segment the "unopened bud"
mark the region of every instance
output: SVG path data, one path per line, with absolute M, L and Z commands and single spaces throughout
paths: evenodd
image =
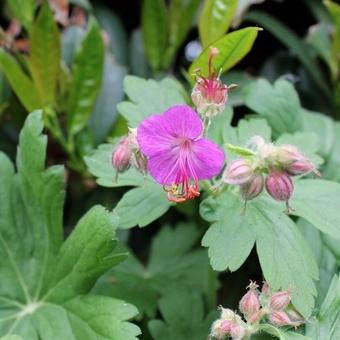
M 211 330 L 211 334 L 210 332 L 211 337 L 216 337 L 214 338 L 220 339 L 224 337 L 227 337 L 229 334 L 231 326 L 231 322 L 227 320 L 219 319 L 212 324 Z
M 267 282 L 264 281 L 262 287 L 261 292 L 265 297 L 269 297 L 271 293 L 271 290 Z
M 139 171 L 144 174 L 148 173 L 147 172 L 147 160 L 145 156 L 138 150 L 135 150 L 132 154 L 130 160 L 131 165 L 137 169 Z
M 260 304 L 258 292 L 253 289 L 250 289 L 242 298 L 240 301 L 239 306 L 240 311 L 242 312 L 244 316 L 248 319 L 250 318 L 260 310 Z
M 288 201 L 292 195 L 294 187 L 291 179 L 287 173 L 279 171 L 271 170 L 265 181 L 266 190 L 275 200 L 280 201 Z
M 319 177 L 320 175 L 320 174 L 313 164 L 306 158 L 302 158 L 302 159 L 294 161 L 294 162 L 288 165 L 285 169 L 288 174 L 292 176 L 296 176 L 310 173 L 311 172 L 315 172 Z
M 280 292 L 274 293 L 270 298 L 269 304 L 271 309 L 277 311 L 282 311 L 290 304 L 291 298 L 290 293 L 286 291 L 282 291 Z
M 300 159 L 304 158 L 304 156 L 300 151 L 298 148 L 293 145 L 288 144 L 284 144 L 276 147 L 276 159 L 279 164 L 283 166 L 286 166 Z
M 298 313 L 296 309 L 291 305 L 285 310 L 286 313 L 289 317 L 291 321 L 292 322 L 293 322 L 296 327 L 301 325 L 305 323 L 306 321 L 300 313 Z
M 118 145 L 114 151 L 112 155 L 112 164 L 115 169 L 117 169 L 118 172 L 122 172 L 128 169 L 130 165 L 131 149 L 130 149 L 128 137 L 124 136 L 120 141 Z
M 238 185 L 244 184 L 248 182 L 252 177 L 254 175 L 254 171 L 253 167 L 249 161 L 243 159 L 239 159 L 231 162 L 226 169 L 222 177 L 224 182 L 229 184 Z
M 262 174 L 255 174 L 249 181 L 244 184 L 243 183 L 240 187 L 240 193 L 244 200 L 250 200 L 258 196 L 262 191 L 264 187 L 264 178 Z
M 246 334 L 246 326 L 244 322 L 240 316 L 231 310 L 227 309 L 221 308 L 221 312 L 220 319 L 214 322 L 212 327 L 211 336 L 218 338 L 218 339 L 226 337 L 230 337 L 232 339 L 239 340 L 243 339 Z
M 274 325 L 278 327 L 287 326 L 292 326 L 297 327 L 304 323 L 304 319 L 303 321 L 301 320 L 298 321 L 292 320 L 290 316 L 286 312 L 282 311 L 273 311 L 269 316 L 269 321 Z

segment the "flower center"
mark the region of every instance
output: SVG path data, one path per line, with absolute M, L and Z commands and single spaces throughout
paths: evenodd
M 180 203 L 199 196 L 200 194 L 199 189 L 198 178 L 194 169 L 192 165 L 191 152 L 192 141 L 186 138 L 182 138 L 179 143 L 179 157 L 176 166 L 178 169 L 175 180 L 176 181 L 169 186 L 164 186 L 164 190 L 167 192 L 169 201 Z

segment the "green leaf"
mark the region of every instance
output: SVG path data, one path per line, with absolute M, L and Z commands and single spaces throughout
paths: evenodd
M 14 172 L 14 166 L 4 154 L 0 153 L 1 180 L 0 197 L 2 203 L 0 207 L 0 256 L 9 260 L 0 263 L 0 275 L 3 283 L 0 287 L 0 336 L 16 334 L 27 340 L 54 340 L 135 339 L 139 332 L 139 328 L 125 321 L 136 315 L 137 311 L 134 307 L 116 299 L 95 295 L 87 295 L 99 276 L 123 259 L 125 254 L 111 254 L 116 245 L 116 240 L 113 236 L 116 224 L 111 214 L 102 207 L 97 206 L 90 210 L 80 221 L 67 240 L 63 244 L 63 234 L 62 215 L 65 193 L 64 186 L 65 177 L 63 167 L 53 166 L 44 170 L 47 137 L 41 134 L 43 128 L 42 113 L 38 111 L 29 115 L 21 132 L 17 158 L 17 173 Z
M 208 62 L 210 51 L 210 47 L 216 47 L 219 51 L 219 52 L 212 61 L 213 68 L 218 71 L 220 70 L 223 72 L 228 70 L 236 64 L 249 52 L 253 45 L 258 33 L 262 29 L 257 27 L 246 27 L 248 28 L 241 29 L 228 34 L 216 41 L 210 46 L 203 50 L 203 51 L 192 64 L 189 69 L 189 73 L 193 78 L 195 70 L 200 69 L 203 75 L 208 76 Z
M 200 39 L 204 48 L 213 43 L 216 40 L 222 37 L 227 31 L 230 25 L 236 10 L 238 2 L 238 0 L 205 0 L 204 4 L 199 20 L 199 29 Z
M 117 118 L 117 113 L 116 108 L 118 103 L 124 98 L 123 83 L 124 76 L 126 75 L 126 69 L 117 63 L 111 54 L 107 53 L 105 58 L 104 75 L 102 81 L 101 90 L 98 97 L 93 111 L 90 117 L 89 126 L 93 134 L 96 144 L 103 142 L 111 130 L 115 121 Z
M 295 192 L 291 200 L 291 205 L 293 208 L 292 214 L 298 216 L 303 217 L 321 231 L 330 235 L 340 240 L 340 217 L 339 210 L 340 198 L 339 194 L 340 190 L 340 184 L 329 181 L 318 179 L 305 179 L 297 182 L 295 188 Z
M 217 284 L 215 276 L 211 277 L 209 270 L 209 263 L 205 251 L 201 249 L 193 250 L 194 245 L 196 244 L 200 234 L 193 224 L 179 224 L 175 229 L 168 226 L 163 226 L 159 232 L 152 240 L 150 254 L 146 264 L 137 259 L 134 255 L 130 255 L 128 259 L 105 275 L 98 283 L 95 288 L 95 293 L 105 294 L 123 299 L 137 306 L 142 317 L 144 313 L 149 317 L 155 317 L 157 307 L 157 303 L 159 296 L 165 296 L 176 287 L 181 286 L 190 287 L 193 291 L 207 295 L 211 294 L 209 290 L 210 280 Z
M 306 327 L 306 335 L 309 335 L 313 339 L 317 339 L 334 340 L 340 338 L 340 277 L 337 275 L 335 275 L 329 287 L 328 293 L 323 303 L 317 316 L 315 321 L 307 324 Z
M 303 121 L 302 123 L 304 131 L 315 133 L 317 131 L 316 135 L 318 138 L 319 153 L 325 158 L 329 158 L 328 157 L 334 145 L 335 137 L 335 130 L 334 121 L 330 118 L 323 114 L 316 112 L 305 110 L 303 109 L 302 113 L 303 113 L 302 117 Z
M 200 209 L 202 217 L 213 223 L 208 230 L 202 240 L 202 245 L 209 248 L 208 253 L 211 265 L 214 270 L 222 271 L 225 270 L 236 271 L 245 261 L 253 247 L 255 242 L 255 237 L 253 233 L 249 228 L 248 222 L 242 214 L 242 206 L 238 197 L 228 192 L 226 192 L 216 198 L 210 197 L 202 202 Z M 213 216 L 208 214 L 213 210 Z
M 259 328 L 259 332 L 264 332 L 280 339 L 281 340 L 310 340 L 312 339 L 301 334 L 291 331 L 285 331 L 279 328 L 273 326 L 269 324 L 261 324 Z M 262 339 L 260 336 L 259 340 Z
M 1 337 L 0 340 L 23 340 L 23 338 L 19 336 L 15 335 L 6 335 L 8 336 Z
M 231 193 L 222 193 L 213 202 L 211 197 L 207 202 L 203 202 L 201 208 L 201 214 L 206 220 L 214 222 L 203 238 L 202 245 L 209 247 L 209 253 L 210 261 L 214 269 L 219 270 L 227 269 L 236 270 L 245 260 L 256 239 L 256 247 L 264 277 L 273 290 L 284 289 L 289 289 L 293 290 L 292 301 L 296 308 L 307 318 L 310 314 L 314 305 L 315 286 L 313 282 L 318 276 L 318 270 L 312 253 L 303 237 L 292 220 L 282 212 L 282 205 L 263 195 L 256 199 L 247 203 L 246 210 L 243 203 L 239 197 L 233 197 Z
M 11 13 L 26 29 L 29 29 L 32 22 L 33 21 L 34 13 L 36 6 L 36 1 L 34 0 L 24 0 L 26 1 L 18 0 L 7 0 L 7 3 L 9 7 L 9 9 Z
M 143 185 L 146 179 L 142 174 L 135 169 L 131 168 L 125 172 L 121 173 L 117 175 L 116 171 L 113 167 L 112 162 L 112 154 L 119 141 L 117 140 L 112 144 L 102 144 L 94 151 L 90 155 L 85 157 L 85 161 L 87 166 L 90 173 L 97 177 L 97 183 L 102 186 L 107 187 L 130 186 L 134 186 Z
M 259 79 L 245 88 L 245 102 L 248 107 L 267 119 L 268 123 L 272 127 L 275 138 L 284 132 L 293 133 L 302 129 L 302 118 L 300 101 L 296 92 L 292 84 L 285 80 L 281 79 L 277 80 L 272 86 L 266 79 Z
M 142 10 L 142 29 L 146 54 L 151 65 L 154 71 L 159 71 L 161 67 L 164 51 L 166 47 L 167 35 L 167 13 L 166 6 L 164 0 L 144 0 Z
M 34 86 L 33 82 L 23 71 L 19 65 L 13 57 L 4 50 L 5 49 L 0 48 L 0 69 L 5 75 L 13 90 L 27 111 L 32 111 L 41 108 L 42 104 L 38 94 Z
M 74 64 L 72 69 L 73 73 L 73 78 L 67 112 L 68 126 L 68 131 L 74 135 L 79 132 L 87 124 L 90 114 L 94 107 L 101 86 L 104 63 L 104 45 L 100 29 L 95 20 L 92 17 L 88 25 L 88 30 L 75 57 Z
M 55 102 L 57 82 L 59 77 L 59 70 L 61 53 L 60 48 L 59 31 L 53 15 L 47 3 L 45 3 L 41 8 L 37 17 L 30 31 L 30 49 L 29 62 L 32 75 L 36 88 L 39 93 L 41 100 L 45 105 L 52 106 Z
M 199 6 L 201 2 L 200 0 L 188 0 L 184 1 L 180 0 L 171 0 L 170 3 L 169 13 L 167 47 L 163 58 L 162 65 L 164 69 L 167 69 L 172 62 L 175 54 L 178 49 L 183 43 L 189 31 L 192 26 L 194 17 Z
M 174 105 L 183 104 L 187 101 L 184 97 L 185 93 L 179 82 L 170 78 L 165 78 L 159 82 L 151 79 L 146 80 L 133 76 L 126 76 L 124 82 L 124 89 L 130 100 L 129 102 L 126 101 L 119 104 L 118 109 L 122 116 L 127 120 L 130 127 L 135 127 L 143 120 L 150 115 L 155 114 L 159 114 Z
M 202 340 L 206 340 L 209 333 L 211 324 L 217 316 L 215 312 L 209 313 L 205 318 L 204 313 L 204 307 L 202 299 L 197 293 L 191 290 L 178 287 L 170 294 L 160 299 L 159 303 L 160 311 L 165 321 L 163 321 L 156 319 L 149 322 L 148 326 L 153 339 L 158 340 L 185 340 L 189 339 Z
M 167 200 L 167 196 L 163 188 L 160 184 L 149 181 L 145 181 L 141 186 L 133 189 L 125 193 L 113 211 L 114 215 L 119 217 L 119 228 L 130 228 L 136 226 L 142 227 L 146 226 L 164 214 L 169 209 L 172 204 Z
M 247 14 L 246 19 L 253 21 L 259 24 L 274 35 L 278 40 L 289 48 L 296 56 L 301 62 L 304 66 L 320 89 L 326 96 L 330 97 L 331 94 L 329 86 L 325 78 L 323 73 L 316 60 L 312 57 L 311 48 L 308 44 L 299 38 L 296 34 L 283 24 L 279 21 L 268 14 L 260 11 L 252 11 L 251 13 Z
M 331 251 L 327 248 L 326 243 L 320 232 L 304 219 L 299 219 L 297 224 L 300 230 L 309 244 L 312 250 L 317 261 L 318 266 L 320 272 L 319 279 L 316 283 L 317 292 L 318 292 L 316 299 L 316 306 L 318 309 L 321 305 L 327 293 L 329 285 L 335 273 L 337 273 L 338 269 L 337 261 Z M 337 247 L 338 245 L 338 241 L 336 241 Z

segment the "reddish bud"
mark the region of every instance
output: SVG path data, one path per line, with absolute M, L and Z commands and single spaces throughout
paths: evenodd
M 269 297 L 271 293 L 271 290 L 267 282 L 263 282 L 263 283 L 262 287 L 261 292 L 265 297 Z
M 260 309 L 260 304 L 258 292 L 253 289 L 250 289 L 242 298 L 240 301 L 239 306 L 240 311 L 244 314 L 244 316 L 248 319 L 258 312 Z
M 254 174 L 254 170 L 250 162 L 246 160 L 242 159 L 240 159 L 231 162 L 226 169 L 223 175 L 223 181 L 229 184 L 239 185 L 247 183 L 253 176 Z
M 120 141 L 118 145 L 114 151 L 112 155 L 112 164 L 115 169 L 117 169 L 118 172 L 122 172 L 128 169 L 130 165 L 131 149 L 129 145 L 129 142 L 128 137 L 124 136 Z
M 262 191 L 264 187 L 264 178 L 262 174 L 256 174 L 246 183 L 241 185 L 240 188 L 240 193 L 244 200 L 250 200 L 258 196 Z
M 304 323 L 304 319 L 301 319 L 298 321 L 293 320 L 289 315 L 289 314 L 283 311 L 273 311 L 269 316 L 269 321 L 274 325 L 278 327 L 287 326 L 292 326 L 297 327 Z
M 301 158 L 303 159 L 297 160 L 287 166 L 286 169 L 285 169 L 288 174 L 292 176 L 296 176 L 306 174 L 314 171 L 316 174 L 320 175 L 313 164 L 306 158 Z
M 276 147 L 276 154 L 277 162 L 284 166 L 286 166 L 297 160 L 304 158 L 303 154 L 302 154 L 298 148 L 293 145 L 288 144 L 284 144 Z
M 271 170 L 265 181 L 266 190 L 270 195 L 272 197 L 276 200 L 279 201 L 288 201 L 292 195 L 294 187 L 291 179 L 287 173 L 274 170 Z
M 275 293 L 270 297 L 269 305 L 270 303 L 270 308 L 276 311 L 282 311 L 290 304 L 291 298 L 290 293 L 286 291 L 283 291 Z
M 293 306 L 289 306 L 285 311 L 289 317 L 292 322 L 294 322 L 294 326 L 299 326 L 305 323 L 306 320 L 305 320 L 301 314 L 297 312 L 295 308 Z

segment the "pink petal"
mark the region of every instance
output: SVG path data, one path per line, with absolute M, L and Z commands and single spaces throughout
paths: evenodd
M 148 160 L 147 166 L 149 171 L 153 178 L 159 183 L 165 185 L 170 185 L 175 183 L 177 177 L 180 171 L 179 156 L 179 152 L 177 147 L 177 150 L 173 150 L 169 152 L 159 153 L 155 155 Z
M 167 152 L 174 146 L 178 144 L 178 138 L 187 138 L 193 140 L 197 138 L 201 135 L 203 127 L 202 122 L 197 113 L 190 107 L 186 105 L 178 105 L 170 108 L 161 115 L 153 115 L 144 120 L 139 126 L 137 130 L 137 135 L 138 143 L 143 154 L 150 157 L 161 152 Z
M 202 139 L 194 142 L 192 149 L 191 162 L 192 167 L 195 172 L 198 179 L 207 179 L 217 175 L 220 173 L 225 161 L 225 156 L 223 150 L 219 146 L 207 139 Z M 192 177 L 192 174 L 189 175 Z

